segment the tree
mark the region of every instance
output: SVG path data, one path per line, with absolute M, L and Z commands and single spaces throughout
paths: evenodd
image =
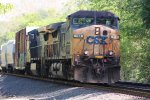
M 13 8 L 13 5 L 12 4 L 8 4 L 4 5 L 1 3 L 0 4 L 0 14 L 3 14 L 9 11 Z M 2 36 L 0 36 L 0 45 L 8 40 L 6 37 L 6 35 Z
M 10 4 L 3 5 L 1 2 L 0 4 L 0 14 L 3 14 L 9 11 L 13 8 L 13 5 L 9 3 Z
M 146 28 L 150 28 L 150 7 L 149 3 L 150 5 L 150 0 L 141 0 L 142 7 L 141 14 L 142 18 L 144 23 L 143 23 Z

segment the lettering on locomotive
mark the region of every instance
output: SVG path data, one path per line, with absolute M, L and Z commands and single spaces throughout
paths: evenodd
M 86 40 L 87 43 L 90 44 L 104 44 L 102 45 L 106 44 L 106 41 L 104 41 L 108 38 L 105 36 L 94 36 L 96 37 L 92 36 L 88 36 Z

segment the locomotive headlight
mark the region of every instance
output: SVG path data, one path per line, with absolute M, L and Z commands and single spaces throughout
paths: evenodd
M 95 34 L 98 35 L 100 34 L 100 27 L 95 27 Z
M 109 37 L 112 39 L 114 39 L 114 36 L 112 35 Z
M 109 51 L 109 55 L 112 56 L 113 55 L 113 51 Z
M 95 30 L 97 31 L 100 31 L 100 28 L 98 27 L 97 26 Z
M 97 35 L 101 34 L 99 32 L 95 32 L 96 36 Z
M 85 51 L 84 54 L 87 55 L 89 54 L 89 51 Z

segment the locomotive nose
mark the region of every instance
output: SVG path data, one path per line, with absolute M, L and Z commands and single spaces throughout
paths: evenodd
M 104 26 L 100 25 L 94 25 L 92 26 L 91 26 L 74 30 L 73 35 L 73 53 L 78 55 L 85 55 L 91 58 L 99 58 L 99 59 L 103 58 L 107 56 L 115 56 L 116 53 L 117 55 L 118 49 L 116 45 L 119 45 L 117 41 L 119 41 L 116 39 L 111 37 L 113 36 L 113 37 L 118 35 L 117 31 L 114 30 Z
M 102 29 L 100 25 L 96 25 L 98 26 L 92 26 L 76 30 L 73 33 L 73 46 L 74 50 L 73 48 L 75 54 L 82 54 L 90 56 L 103 55 L 104 51 L 104 47 L 103 46 L 107 44 L 107 41 L 106 41 L 108 37 L 108 31 L 107 31 L 103 29 Z
M 94 27 L 93 33 L 95 34 L 89 34 L 86 38 L 86 43 L 83 45 L 86 47 L 83 47 L 89 50 L 85 50 L 90 52 L 90 55 L 94 56 L 98 58 L 103 58 L 103 57 L 105 54 L 105 49 L 106 51 L 105 47 L 107 44 L 107 40 L 109 36 L 108 35 L 108 31 L 100 28 L 101 27 Z

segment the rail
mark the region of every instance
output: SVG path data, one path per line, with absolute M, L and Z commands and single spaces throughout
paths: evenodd
M 98 89 L 106 91 L 114 92 L 115 93 L 119 93 L 131 95 L 143 97 L 150 98 L 150 84 L 135 83 L 129 82 L 118 82 L 113 84 L 109 84 L 95 83 L 83 83 L 76 81 L 61 79 L 49 78 L 45 78 L 34 76 L 24 75 L 16 74 L 6 73 L 2 73 L 0 74 L 6 75 L 10 75 L 19 77 L 28 78 L 36 80 L 40 80 L 42 81 L 55 83 L 59 84 L 63 84 L 67 85 L 80 87 L 91 88 Z

